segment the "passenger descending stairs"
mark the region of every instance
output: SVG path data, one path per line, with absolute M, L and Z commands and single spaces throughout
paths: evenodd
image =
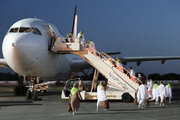
M 109 88 L 110 87 L 111 87 L 119 90 L 124 92 L 125 93 L 129 93 L 134 99 L 135 97 L 135 93 L 137 90 L 139 85 L 134 81 L 129 78 L 127 74 L 130 72 L 124 68 L 123 68 L 126 73 L 120 71 L 114 66 L 112 62 L 115 61 L 115 60 L 106 54 L 104 53 L 99 52 L 94 49 L 90 47 L 89 47 L 87 43 L 85 43 L 82 45 L 80 44 L 80 40 L 78 39 L 73 40 L 76 42 L 66 42 L 69 40 L 65 39 L 59 38 L 58 39 L 57 38 L 53 47 L 52 46 L 52 51 L 59 54 L 64 53 L 74 54 L 78 55 L 86 61 L 96 69 L 103 75 L 108 79 Z

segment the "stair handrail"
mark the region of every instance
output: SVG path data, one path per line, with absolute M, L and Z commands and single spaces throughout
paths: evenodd
M 107 59 L 112 63 L 112 62 L 116 63 L 117 62 L 113 59 L 115 58 L 113 58 L 107 54 L 103 52 L 100 52 L 87 44 L 87 42 L 85 42 L 85 47 L 87 47 L 93 49 L 93 51 L 94 51 L 98 54 L 99 58 L 101 56 L 103 60 L 103 58 Z M 128 76 L 129 73 L 129 70 L 128 70 L 123 66 L 121 67 L 123 67 L 123 71 L 124 69 Z M 110 61 L 110 60 L 111 60 L 112 61 Z M 120 64 L 122 65 L 121 63 Z
M 115 63 L 116 63 L 115 59 L 110 56 L 107 54 L 103 52 L 101 52 L 97 50 L 90 46 L 89 45 L 86 41 L 84 41 L 85 47 L 89 47 L 90 48 L 94 50 L 92 51 L 94 51 L 98 54 L 99 58 L 101 55 L 102 58 L 100 59 L 105 59 L 103 58 L 107 59 L 112 63 L 110 60 L 111 60 Z M 126 73 L 126 75 L 129 75 L 130 73 L 128 69 L 127 69 L 120 63 L 123 68 L 123 69 Z M 142 81 L 138 78 L 136 76 L 135 82 L 138 83 L 138 82 L 142 83 Z M 102 61 L 106 64 L 103 60 Z M 117 69 L 116 66 L 115 68 Z
M 106 60 L 110 61 L 113 66 L 115 65 L 111 62 L 114 62 L 116 65 L 116 60 L 107 54 L 103 52 L 101 52 L 97 50 L 92 47 L 86 42 L 84 38 L 74 38 L 62 37 L 61 40 L 62 43 L 71 43 L 75 42 L 76 39 L 79 39 L 80 41 L 80 42 L 81 46 L 85 48 L 91 48 L 97 55 L 98 53 L 98 57 L 102 59 L 99 60 L 103 60 L 101 61 L 103 62 L 110 67 L 112 66 L 110 66 L 105 62 L 104 61 L 105 60 Z M 126 72 L 123 74 L 126 74 L 128 76 L 130 73 L 128 69 L 120 63 L 120 65 L 124 68 L 122 69 Z M 136 77 L 135 81 L 137 84 L 138 81 L 142 83 L 142 81 L 138 78 Z M 115 67 L 116 69 L 118 68 L 116 67 Z M 83 43 L 81 43 L 82 42 L 83 40 Z

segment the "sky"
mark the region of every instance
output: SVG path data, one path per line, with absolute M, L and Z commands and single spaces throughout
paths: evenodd
M 78 7 L 78 31 L 83 30 L 87 40 L 90 39 L 95 42 L 97 50 L 107 52 L 120 51 L 121 53 L 118 57 L 126 57 L 149 56 L 180 56 L 180 0 L 31 0 L 27 1 L 23 0 L 0 0 L 0 43 L 1 45 L 6 33 L 12 24 L 21 19 L 28 18 L 38 18 L 43 19 L 53 24 L 60 30 L 63 35 L 65 35 L 71 30 L 72 26 L 74 7 L 76 4 Z M 142 62 L 141 66 L 136 66 L 136 63 L 128 63 L 127 66 L 128 67 L 132 66 L 136 72 L 141 72 L 147 75 L 153 73 L 158 73 L 162 74 L 171 73 L 176 73 L 180 74 L 180 59 L 175 61 L 167 61 L 162 65 L 160 61 L 152 62 Z M 0 48 L 0 58 L 3 58 L 2 51 Z M 4 71 L 6 70 L 1 68 L 0 71 Z

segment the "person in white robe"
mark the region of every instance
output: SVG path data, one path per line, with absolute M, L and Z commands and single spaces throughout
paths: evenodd
M 166 90 L 164 85 L 163 82 L 160 82 L 160 84 L 157 89 L 158 95 L 159 96 L 157 100 L 156 99 L 156 103 L 158 103 L 160 97 L 160 104 L 158 105 L 163 106 L 164 106 L 164 99 L 166 96 Z
M 158 99 L 159 96 L 158 95 L 157 91 L 158 85 L 156 81 L 153 86 L 152 93 L 153 96 L 152 100 L 154 100 Z
M 96 111 L 99 111 L 99 106 L 103 106 L 105 101 L 107 100 L 106 93 L 102 84 L 102 82 L 101 80 L 97 88 L 97 107 Z
M 169 82 L 166 86 L 166 97 L 170 98 L 169 99 L 169 103 L 171 103 L 172 95 L 172 88 L 170 83 Z
M 78 33 L 77 38 L 81 40 L 80 41 L 81 45 L 84 45 L 85 39 L 83 31 L 82 30 Z
M 152 79 L 151 79 L 147 81 L 148 94 L 148 99 L 149 97 L 151 101 L 153 98 L 152 92 L 153 84 Z
M 137 106 L 140 108 L 144 108 L 146 100 L 148 99 L 148 94 L 147 89 L 144 83 L 144 81 L 139 87 L 137 94 L 137 101 L 139 105 Z
M 134 81 L 135 81 L 136 78 L 135 73 L 132 67 L 131 66 L 129 71 L 130 79 Z
M 96 55 L 96 51 L 95 44 L 92 40 L 89 40 L 89 45 L 88 43 L 89 48 L 88 48 L 90 52 L 94 54 L 95 55 Z

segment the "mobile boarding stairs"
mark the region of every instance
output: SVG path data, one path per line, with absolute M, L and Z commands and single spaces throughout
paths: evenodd
M 130 73 L 129 72 L 124 66 L 123 69 L 125 72 L 120 71 L 113 63 L 114 62 L 115 64 L 115 60 L 113 58 L 106 54 L 98 51 L 88 45 L 84 40 L 80 39 L 77 38 L 72 40 L 67 40 L 70 38 L 60 38 L 60 37 L 55 40 L 54 45 L 52 45 L 51 51 L 56 53 L 59 54 L 75 54 L 79 56 L 100 72 L 101 74 L 107 78 L 108 82 L 108 89 L 116 89 L 112 91 L 108 90 L 106 92 L 108 100 L 109 99 L 123 99 L 123 98 L 123 94 L 125 98 L 124 99 L 127 99 L 127 97 L 130 97 L 135 99 L 135 94 L 137 91 L 139 85 L 137 84 L 137 80 L 131 80 L 128 75 Z M 84 100 L 96 99 L 97 99 L 97 97 L 96 92 L 84 92 L 84 96 L 82 92 L 81 94 Z

